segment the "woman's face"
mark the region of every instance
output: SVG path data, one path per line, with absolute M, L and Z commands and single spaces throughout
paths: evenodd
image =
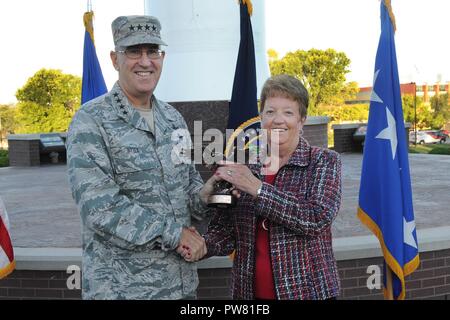
M 274 143 L 279 145 L 280 150 L 295 150 L 298 144 L 300 131 L 303 127 L 305 120 L 301 118 L 298 102 L 286 97 L 278 96 L 270 97 L 266 99 L 264 108 L 261 114 L 261 119 L 262 129 L 267 130 L 268 137 L 268 141 L 270 144 Z

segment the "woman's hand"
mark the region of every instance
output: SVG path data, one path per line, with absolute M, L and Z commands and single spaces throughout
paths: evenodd
M 186 261 L 190 262 L 194 262 L 199 260 L 204 257 L 207 253 L 207 249 L 205 241 L 203 237 L 199 233 L 194 226 L 189 227 L 184 227 L 182 231 L 180 242 L 176 250 Z
M 247 193 L 255 197 L 257 196 L 257 190 L 261 187 L 262 183 L 259 179 L 255 177 L 248 167 L 246 165 L 230 162 L 221 162 L 217 170 L 215 175 L 226 181 L 230 182 L 234 187 L 240 191 Z

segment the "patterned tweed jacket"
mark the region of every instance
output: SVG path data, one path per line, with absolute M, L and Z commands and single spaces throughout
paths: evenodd
M 246 193 L 242 195 L 234 209 L 218 211 L 213 217 L 205 235 L 208 252 L 207 257 L 229 255 L 235 250 L 232 272 L 231 290 L 233 299 L 254 299 L 255 241 L 255 235 L 257 216 L 267 218 L 269 222 L 270 244 L 270 254 L 277 299 L 326 299 L 340 295 L 340 282 L 337 267 L 332 248 L 331 225 L 339 210 L 341 199 L 341 163 L 339 154 L 331 150 L 310 146 L 306 139 L 300 138 L 299 145 L 286 165 L 279 169 L 273 186 L 264 182 L 260 195 L 256 199 Z M 260 172 L 261 166 L 253 165 L 250 170 L 263 181 Z

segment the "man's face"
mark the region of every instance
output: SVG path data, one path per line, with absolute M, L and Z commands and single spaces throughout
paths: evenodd
M 158 45 L 148 44 L 143 44 L 128 47 L 122 51 L 111 52 L 111 57 L 114 67 L 119 73 L 119 82 L 122 89 L 131 100 L 137 100 L 148 99 L 153 93 L 159 80 L 161 73 L 165 54 L 159 49 Z

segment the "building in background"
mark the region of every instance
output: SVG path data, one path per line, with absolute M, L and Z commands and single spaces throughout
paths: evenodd
M 426 83 L 421 84 L 409 83 L 400 84 L 401 95 L 414 95 L 414 92 L 416 92 L 417 97 L 422 97 L 424 102 L 427 103 L 429 102 L 430 98 L 436 95 L 449 94 L 449 105 L 450 103 L 450 81 L 446 83 L 437 83 L 430 85 Z M 355 99 L 350 101 L 346 101 L 347 104 L 369 103 L 372 90 L 372 87 L 361 87 Z

